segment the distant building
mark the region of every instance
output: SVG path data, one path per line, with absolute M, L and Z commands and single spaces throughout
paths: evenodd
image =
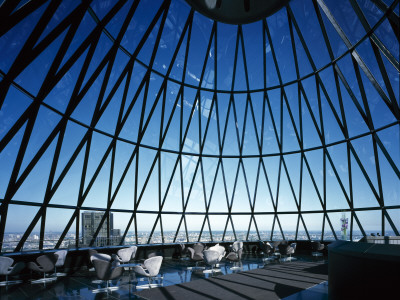
M 104 212 L 82 212 L 82 230 L 83 246 L 88 246 L 90 243 L 104 215 Z M 109 218 L 110 225 L 109 228 L 110 230 L 109 239 L 107 233 L 107 218 L 103 223 L 97 236 L 93 246 L 97 246 L 118 245 L 120 242 L 120 229 L 113 229 L 113 215 L 111 212 Z

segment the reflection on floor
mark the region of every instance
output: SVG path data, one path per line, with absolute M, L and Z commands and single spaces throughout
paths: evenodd
M 287 300 L 328 300 L 328 283 L 327 281 L 320 284 L 314 286 L 310 288 L 294 294 L 289 296 L 285 298 L 282 299 Z
M 147 280 L 141 280 L 141 278 L 137 278 L 133 272 L 125 271 L 124 275 L 118 280 L 112 281 L 112 286 L 119 286 L 118 290 L 108 293 L 93 294 L 91 290 L 104 287 L 104 284 L 92 283 L 96 278 L 95 272 L 84 271 L 80 271 L 66 277 L 60 277 L 56 281 L 45 284 L 31 284 L 27 281 L 22 284 L 6 287 L 0 287 L 0 299 L 28 299 L 32 300 L 39 299 L 137 299 L 144 299 L 134 294 L 140 289 L 136 287 L 147 283 Z M 179 260 L 168 259 L 164 259 L 160 273 L 163 277 L 163 286 L 168 286 L 197 280 L 201 279 L 257 269 L 267 267 L 260 257 L 249 255 L 243 255 L 241 264 L 236 266 L 240 268 L 232 268 L 234 264 L 227 262 L 223 262 L 219 267 L 222 272 L 215 274 L 199 272 L 186 269 L 194 265 L 192 262 Z M 316 286 L 302 292 L 308 292 L 302 295 L 320 294 L 321 298 L 311 298 L 314 299 L 326 299 L 327 290 L 321 293 Z M 310 257 L 297 257 L 301 261 L 311 261 Z M 287 298 L 290 299 L 306 299 L 304 295 L 299 298 Z

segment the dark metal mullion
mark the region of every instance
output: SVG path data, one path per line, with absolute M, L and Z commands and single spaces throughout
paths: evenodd
M 11 83 L 14 80 L 27 64 L 24 64 L 25 61 L 29 63 L 29 59 L 32 54 L 32 50 L 54 14 L 61 3 L 61 0 L 55 0 L 50 3 L 36 25 L 23 46 L 10 68 L 6 75 L 0 83 L 0 108 L 1 108 Z
M 149 85 L 150 75 L 151 71 L 150 70 L 155 58 L 158 47 L 168 11 L 170 1 L 165 1 L 161 6 L 146 31 L 135 51 L 135 55 L 131 57 L 128 63 L 125 67 L 119 79 L 122 77 L 130 64 L 135 60 L 133 58 L 137 56 L 138 53 L 141 49 L 146 39 L 150 34 L 153 28 L 160 17 L 162 13 L 163 15 L 160 26 L 158 30 L 156 41 L 153 50 L 149 65 L 149 68 L 142 81 L 146 80 L 145 90 L 144 92 L 142 108 L 138 131 L 138 142 L 135 151 L 137 148 L 135 171 L 135 202 L 133 211 L 127 227 L 124 233 L 123 238 L 125 237 L 132 221 L 134 219 L 136 238 L 137 242 L 137 225 L 136 212 L 141 198 L 143 194 L 149 178 L 154 167 L 154 160 L 149 174 L 147 177 L 141 193 L 139 199 L 137 197 L 137 187 L 139 162 L 139 158 L 140 142 L 143 137 L 148 124 L 158 102 L 160 94 L 157 95 L 157 98 L 153 105 L 149 114 L 144 129 L 143 126 L 144 116 L 146 108 Z M 161 91 L 164 86 L 164 81 L 160 89 Z M 126 116 L 124 121 L 127 119 L 128 113 L 127 111 Z M 157 160 L 157 154 L 156 157 Z
M 186 237 L 186 241 L 189 242 L 189 237 L 188 233 L 184 207 L 185 207 L 185 202 L 184 189 L 183 178 L 182 155 L 180 152 L 179 156 L 181 187 L 182 212 L 181 219 L 176 232 L 174 240 L 175 241 L 182 223 L 182 219 L 184 222 L 185 231 Z M 190 12 L 191 15 L 189 23 L 188 34 L 186 44 L 184 64 L 183 68 L 182 77 L 182 82 L 186 81 L 185 80 L 186 71 L 188 56 L 189 49 L 191 37 L 191 33 L 193 21 L 193 16 L 194 12 L 193 7 Z M 180 101 L 181 106 L 180 115 L 180 128 L 179 132 L 180 138 L 179 142 L 180 144 L 179 150 L 182 151 L 183 147 L 183 139 L 182 135 L 183 131 L 183 123 L 182 125 L 183 117 L 183 106 L 184 108 L 183 101 L 184 90 L 182 87 L 182 93 L 180 98 L 181 102 Z
M 393 10 L 398 1 L 393 1 L 392 5 L 389 7 L 381 0 L 371 0 L 376 6 L 379 9 L 385 14 L 389 22 L 392 27 L 393 31 L 399 40 L 399 35 L 395 33 L 399 33 L 399 18 Z
M 399 63 L 396 59 L 385 46 L 381 41 L 375 34 L 376 33 L 371 33 L 369 36 L 374 53 L 377 59 L 378 64 L 387 88 L 387 90 L 392 101 L 397 101 L 395 97 L 386 73 L 384 69 L 382 58 L 380 57 L 379 50 L 385 55 L 391 64 L 395 67 L 398 72 L 400 71 L 399 67 Z M 367 33 L 372 29 L 358 3 L 353 0 L 349 0 L 354 10 L 362 25 Z
M 285 168 L 290 184 L 299 213 L 298 216 L 298 220 L 296 228 L 296 239 L 297 239 L 299 227 L 299 222 L 301 218 L 303 226 L 310 241 L 310 237 L 306 226 L 301 213 L 302 188 L 303 168 L 303 155 L 301 154 L 300 161 L 300 167 L 299 190 L 299 198 L 297 202 L 289 174 L 287 170 L 285 162 L 284 163 Z M 295 65 L 296 73 L 296 77 L 299 81 L 300 75 L 298 61 L 293 32 L 292 21 L 290 14 L 287 14 L 292 48 Z M 303 135 L 302 118 L 301 93 L 300 89 L 301 81 L 297 85 L 298 101 L 299 111 L 299 115 L 300 137 L 298 137 L 301 151 L 302 149 L 302 154 L 303 154 L 303 144 L 304 146 Z M 287 97 L 286 102 L 288 107 L 288 111 L 291 117 L 293 126 L 296 130 L 296 128 L 291 111 L 289 108 Z
M 374 132 L 373 135 L 376 142 L 380 148 L 382 152 L 386 158 L 388 162 L 391 166 L 393 170 L 399 178 L 400 180 L 400 172 L 390 155 L 387 151 L 376 132 Z
M 353 57 L 352 62 L 353 60 L 353 65 L 358 83 L 365 110 L 368 122 L 368 126 L 370 130 L 374 130 L 374 127 L 373 122 L 368 103 L 366 94 L 360 72 L 358 66 L 356 62 Z M 382 184 L 380 174 L 379 162 L 376 142 L 373 135 L 372 136 L 375 163 L 377 175 L 379 194 L 378 203 L 379 203 L 382 208 L 384 204 Z M 382 224 L 384 224 L 383 220 L 382 219 Z M 385 230 L 382 230 L 382 235 L 384 231 Z
M 373 75 L 356 50 L 354 49 L 351 53 L 356 60 L 358 64 L 372 84 L 376 90 L 388 107 L 389 109 L 397 119 L 400 119 L 400 111 L 398 105 L 389 100 L 377 81 L 376 80 Z M 324 12 L 327 17 L 338 34 L 348 48 L 350 49 L 353 46 L 335 19 L 326 5 L 322 0 L 313 0 L 318 2 L 319 5 Z
M 335 81 L 343 123 L 343 132 L 346 139 L 349 138 L 347 125 L 343 103 L 343 100 L 340 91 L 340 87 L 338 79 L 338 75 L 342 81 L 354 102 L 360 113 L 364 116 L 364 113 L 361 108 L 358 102 L 352 92 L 338 66 L 335 61 L 333 68 Z M 333 60 L 334 56 L 326 30 L 319 10 L 316 1 L 313 1 L 313 5 L 318 19 L 319 24 L 323 34 L 324 40 L 330 56 L 331 60 Z M 349 139 L 346 143 L 348 172 L 349 188 L 350 197 L 349 206 L 352 211 L 353 208 L 353 198 L 352 175 L 351 163 L 350 150 L 350 142 Z M 324 202 L 325 204 L 324 209 L 326 217 L 333 233 L 336 240 L 337 238 L 336 233 L 332 226 L 330 219 L 326 212 L 326 189 L 324 186 Z M 350 238 L 352 241 L 352 233 L 353 225 L 351 222 L 350 233 Z M 324 153 L 324 164 L 326 164 L 326 159 Z M 320 115 L 322 110 L 320 107 Z M 324 133 L 324 130 L 321 132 Z M 321 121 L 323 120 L 321 117 Z

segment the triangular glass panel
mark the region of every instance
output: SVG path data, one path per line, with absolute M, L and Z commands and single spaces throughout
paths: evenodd
M 137 213 L 136 216 L 137 232 L 138 244 L 147 244 L 152 230 L 154 225 L 157 220 L 157 214 L 149 213 Z
M 380 205 L 371 187 L 368 183 L 358 164 L 352 154 L 351 157 L 352 175 L 353 195 L 354 207 L 358 208 L 365 207 L 376 207 Z M 378 196 L 378 190 L 375 189 L 375 191 Z
M 251 218 L 250 222 L 251 222 L 248 234 L 248 236 L 247 240 L 252 241 L 256 241 L 260 240 L 260 238 L 258 230 L 257 230 L 254 218 Z
M 204 144 L 203 149 L 203 153 L 206 154 L 211 154 L 215 155 L 215 154 L 219 153 L 219 144 L 218 125 L 217 115 L 216 113 L 217 109 L 216 104 L 214 104 L 210 115 L 209 120 L 208 130 L 203 142 Z M 212 101 L 211 99 L 207 99 L 207 102 Z
M 216 179 L 213 192 L 210 199 L 209 200 L 209 212 L 228 212 L 227 197 L 225 190 L 225 188 L 222 174 L 222 170 L 221 166 L 220 166 L 216 175 Z
M 182 172 L 182 176 L 183 192 L 185 203 L 188 199 L 188 192 L 189 194 L 191 183 L 192 185 L 193 178 L 196 174 L 200 172 L 200 166 L 196 166 L 198 165 L 198 157 L 194 156 L 189 156 L 183 155 L 182 157 L 181 155 Z M 196 167 L 198 168 L 196 172 Z
M 127 71 L 125 71 L 125 67 L 126 67 L 130 59 L 130 57 L 120 50 L 118 50 L 115 58 L 113 62 L 112 69 L 107 81 L 106 86 L 105 95 L 104 93 L 102 104 L 103 105 L 110 95 L 112 90 L 115 88 L 119 89 L 119 95 L 121 95 L 116 98 L 122 98 L 123 91 L 124 87 L 124 78 L 126 75 Z M 118 86 L 116 86 L 119 78 L 122 77 L 122 79 Z M 118 91 L 113 96 L 114 98 L 117 94 L 118 96 Z
M 400 193 L 400 179 L 398 175 L 394 171 L 392 167 L 388 162 L 382 151 L 378 147 L 379 164 L 380 170 L 380 174 L 383 193 L 383 197 L 385 206 L 392 206 L 399 205 L 400 203 L 398 196 Z
M 66 35 L 67 30 L 65 30 L 46 48 L 15 78 L 15 82 L 23 86 L 27 91 L 36 96 L 44 83 L 50 85 L 49 79 L 45 82 L 44 82 L 52 64 L 55 59 L 61 45 Z M 44 89 L 48 88 L 48 86 L 45 86 Z M 36 80 L 32 80 L 33 77 Z
M 186 221 L 189 238 L 189 242 L 197 242 L 199 238 L 200 231 L 202 227 L 205 220 L 205 215 L 186 215 Z M 184 224 L 180 225 L 183 226 L 183 225 Z
M 206 220 L 205 220 L 203 229 L 201 233 L 200 240 L 200 242 L 206 242 L 211 240 L 215 240 L 213 236 L 213 239 L 211 239 L 211 230 L 209 226 L 208 218 L 206 215 Z
M 122 183 L 120 183 L 123 173 L 128 165 L 127 165 L 129 157 L 133 151 L 133 147 L 124 143 L 117 142 L 117 148 L 115 158 L 114 166 L 112 197 L 114 197 L 112 208 L 115 209 L 133 209 L 135 204 L 135 176 L 136 160 L 134 157 L 124 178 L 123 179 Z M 116 188 L 120 184 L 117 194 L 115 194 Z
M 301 217 L 305 215 L 299 215 L 298 220 L 298 228 L 295 239 L 298 240 L 309 240 L 309 235 L 307 235 L 307 233 Z M 322 222 L 321 225 L 320 223 L 321 227 L 322 227 Z
M 156 23 L 152 29 L 150 33 L 145 39 L 143 44 L 137 57 L 138 59 L 148 66 L 150 66 L 151 60 L 153 53 L 156 54 L 157 50 L 160 46 L 160 44 L 156 45 L 157 37 L 160 32 L 159 31 L 164 29 L 161 29 L 161 24 L 163 16 L 161 14 Z M 144 37 L 145 36 L 142 36 L 140 41 L 142 41 Z M 136 47 L 135 52 L 139 49 L 137 48 Z M 164 13 L 168 13 L 165 11 L 164 9 Z M 140 43 L 137 45 L 140 46 Z M 147 32 L 148 28 L 146 28 Z M 165 28 L 165 23 L 164 26 Z
M 201 173 L 199 168 L 196 175 L 196 176 L 194 180 L 193 186 L 191 190 L 191 193 L 189 197 L 186 209 L 186 211 L 191 212 L 205 212 L 205 206 L 206 208 L 205 199 L 206 201 L 205 196 L 203 190 L 203 183 Z
M 301 210 L 304 211 L 320 210 L 323 209 L 321 202 L 321 199 L 323 202 L 323 191 L 318 190 L 319 194 L 317 192 L 314 184 L 311 178 L 309 171 L 304 163 L 303 168 L 302 184 L 301 197 Z M 318 178 L 321 175 L 317 174 Z M 315 176 L 314 179 L 315 181 Z
M 292 189 L 293 185 L 291 186 L 288 180 L 288 178 L 285 170 L 282 168 L 280 176 L 280 181 L 278 198 L 277 199 L 277 208 L 278 212 L 287 211 L 297 211 L 297 207 L 296 202 L 295 195 L 293 190 Z
M 388 209 L 387 211 L 397 230 L 400 231 L 400 209 Z M 385 226 L 385 230 L 387 230 L 387 232 L 385 232 L 385 235 L 393 236 L 395 235 L 391 228 L 386 228 Z
M 302 214 L 303 219 L 311 240 L 321 240 L 322 235 L 322 231 L 323 219 L 324 217 L 322 213 L 315 213 L 311 214 Z M 329 224 L 325 223 L 325 227 Z
M 273 231 L 271 236 L 271 240 L 274 241 L 280 241 L 284 239 L 283 235 L 282 234 L 280 224 L 277 217 L 274 218 L 273 227 Z
M 243 212 L 250 213 L 251 211 L 250 200 L 251 202 L 251 197 L 249 194 L 248 184 L 246 184 L 242 166 L 240 166 L 235 188 L 234 194 L 232 200 L 232 212 Z
M 254 199 L 254 211 L 257 212 L 272 212 L 274 211 L 273 204 L 273 200 L 271 199 L 271 195 L 267 180 L 264 172 L 262 166 L 260 166 L 258 178 L 257 188 L 256 193 Z M 271 227 L 272 225 L 272 220 L 271 222 Z
M 223 155 L 239 155 L 239 146 L 240 138 L 238 125 L 236 121 L 234 116 L 233 105 L 230 106 L 229 116 L 226 123 L 223 128 L 220 129 L 225 130 L 226 127 L 225 135 L 222 136 L 223 150 Z
M 256 188 L 257 176 L 258 171 L 260 162 L 261 162 L 259 158 L 246 158 L 242 159 L 242 165 L 245 177 L 249 191 L 252 205 L 254 205 L 255 189 Z
M 372 234 L 378 235 L 378 232 L 381 236 L 382 234 L 382 224 L 383 220 L 382 211 L 380 210 L 367 210 L 363 211 L 358 211 L 354 213 L 356 213 L 363 228 L 367 236 L 369 236 Z
M 350 202 L 350 195 L 346 193 L 346 191 L 342 189 L 330 163 L 328 159 L 326 159 L 326 209 L 348 209 L 349 205 L 347 201 L 346 194 Z M 344 185 L 343 183 L 342 181 L 342 185 Z M 354 188 L 354 183 L 353 186 Z
M 71 100 L 71 97 L 77 83 L 77 79 L 79 78 L 79 75 L 83 66 L 84 60 L 88 51 L 87 49 L 78 59 L 72 66 L 64 75 L 53 88 L 43 101 L 64 114 L 68 105 Z
M 138 135 L 141 118 L 141 113 L 143 109 L 143 105 L 144 101 L 143 99 L 145 91 L 143 88 L 128 115 L 126 113 L 125 115 L 123 120 L 124 120 L 123 126 L 119 135 L 119 137 L 132 141 L 137 141 L 138 139 Z
M 160 196 L 162 197 L 159 190 L 159 168 L 158 164 L 160 163 L 158 159 L 151 172 L 149 169 L 150 174 L 145 174 L 146 181 L 143 186 L 143 190 L 138 190 L 138 202 L 139 202 L 138 206 L 138 210 L 145 211 L 159 211 L 161 202 Z M 149 176 L 148 181 L 147 180 L 146 176 Z M 139 164 L 140 166 L 140 161 Z
M 244 136 L 242 142 L 243 140 L 243 146 L 242 144 L 243 149 L 242 153 L 245 155 L 255 155 L 260 153 L 259 143 L 261 143 L 261 142 L 258 138 L 254 123 L 255 123 L 251 111 L 251 109 L 250 104 L 248 107 L 246 120 L 246 124 L 245 129 L 243 133 Z
M 261 166 L 260 172 L 263 172 L 269 182 L 274 202 L 276 202 L 276 199 L 278 195 L 279 170 L 281 162 L 280 161 L 280 157 L 276 156 L 272 156 L 268 157 L 263 157 L 263 163 Z M 281 175 L 283 170 L 282 165 L 281 167 Z
M 348 195 L 350 194 L 349 183 L 348 159 L 347 152 L 347 144 L 345 143 L 340 143 L 342 144 L 338 144 L 333 147 L 328 147 L 328 152 L 331 159 L 335 168 Z M 331 171 L 328 171 L 330 176 L 331 175 Z M 328 161 L 328 156 L 326 158 Z
M 207 202 L 209 201 L 213 185 L 214 180 L 217 175 L 216 173 L 219 160 L 216 158 L 207 157 L 203 157 L 201 163 L 202 168 L 204 177 L 204 187 L 206 194 Z
M 225 229 L 227 220 L 227 215 L 209 215 L 209 219 L 212 232 L 213 240 L 214 241 L 222 241 L 223 233 Z
M 75 210 L 70 209 L 66 209 L 52 208 L 48 207 L 46 210 L 46 215 L 45 228 L 43 249 L 53 249 L 55 245 L 58 240 L 59 236 L 58 232 L 62 232 L 65 228 L 68 222 L 71 218 Z M 60 248 L 67 248 L 69 244 L 64 238 L 64 242 L 62 243 Z
M 152 233 L 151 237 L 149 237 L 148 243 L 151 244 L 159 244 L 163 243 L 163 241 L 161 229 L 161 224 L 160 226 L 161 219 L 159 218 L 157 218 L 157 223 L 155 227 L 153 232 Z
M 306 169 L 311 172 L 312 176 L 313 176 L 320 194 L 323 195 L 323 187 L 324 189 L 323 180 L 323 158 L 324 154 L 323 150 L 319 149 L 317 150 L 309 151 L 305 152 L 305 157 L 304 162 L 303 169 Z M 310 171 L 308 168 L 309 165 Z
M 162 214 L 161 217 L 162 222 L 163 226 L 164 239 L 164 243 L 174 243 L 175 241 L 175 235 L 177 231 L 181 219 L 181 215 L 175 214 Z M 179 242 L 178 240 L 175 242 Z M 186 234 L 185 237 L 186 239 Z
M 0 173 L 0 198 L 4 198 L 14 166 L 20 147 L 24 132 L 26 128 L 26 123 L 14 136 L 7 145 L 0 153 L 0 163 L 2 170 Z
M 138 179 L 137 192 L 138 197 L 142 191 L 145 182 L 147 177 L 149 177 L 149 173 L 151 172 L 151 168 L 153 164 L 153 162 L 158 160 L 156 151 L 141 147 L 137 153 L 138 158 L 139 162 L 137 168 L 138 168 L 137 181 Z M 155 164 L 152 171 L 153 172 L 157 172 L 157 169 Z
M 43 106 L 41 106 L 37 114 L 34 126 L 33 127 L 21 166 L 18 178 L 19 177 L 34 157 L 60 121 L 61 120 L 61 116 L 57 114 Z
M 22 201 L 29 200 L 27 201 L 38 203 L 42 203 L 44 200 L 46 188 L 49 178 L 50 171 L 53 159 L 56 146 L 56 141 L 54 140 L 49 146 L 40 159 L 35 165 L 28 175 L 22 183 L 14 195 L 13 200 Z
M 186 73 L 185 80 L 188 83 L 195 86 L 200 86 L 200 80 L 202 73 L 203 67 L 205 62 L 205 58 L 209 56 L 209 53 L 207 53 L 207 49 L 210 39 L 214 39 L 212 32 L 213 21 L 201 14 L 195 13 L 193 18 L 190 44 L 188 56 Z
M 81 97 L 77 98 L 80 99 L 73 112 L 71 115 L 72 118 L 82 122 L 87 125 L 91 124 L 92 120 L 95 120 L 94 112 L 99 98 L 99 94 L 103 82 L 106 69 L 103 69 L 101 73 L 97 77 L 86 93 Z
M 78 200 L 80 185 L 81 181 L 83 164 L 84 160 L 84 155 L 85 151 L 81 150 L 70 168 L 58 187 L 55 191 L 52 197 L 50 202 L 51 204 L 72 205 L 76 205 Z M 56 182 L 55 180 L 53 184 L 53 190 Z
M 233 227 L 232 224 L 231 218 L 228 217 L 227 225 L 226 226 L 226 231 L 223 240 L 226 241 L 233 241 L 237 240 L 236 236 L 236 232 L 235 232 Z
M 164 198 L 170 181 L 172 177 L 179 174 L 179 166 L 178 155 L 166 152 L 161 152 L 160 155 L 159 161 L 161 165 L 159 170 L 160 174 L 161 200 Z M 176 182 L 172 181 L 172 182 L 169 188 L 169 192 L 173 189 L 177 190 L 180 185 L 180 177 L 176 176 Z M 177 203 L 181 204 L 181 197 L 178 197 L 179 201 Z M 175 173 L 173 173 L 175 167 Z M 173 185 L 176 184 L 176 186 Z
M 86 171 L 85 184 L 85 190 L 89 183 L 100 164 L 103 157 L 107 154 L 108 157 L 111 151 L 107 151 L 112 141 L 112 139 L 102 134 L 95 132 L 93 132 L 91 141 L 90 146 L 86 143 L 86 147 L 90 147 L 90 152 L 88 158 L 88 162 Z
M 28 228 L 39 210 L 39 207 L 32 206 L 16 205 L 9 205 L 8 207 L 6 225 L 5 223 L 4 237 L 2 245 L 2 252 L 13 252 L 17 245 L 19 241 L 15 241 L 14 233 L 24 233 Z M 22 250 L 27 251 L 33 250 L 37 250 L 39 245 L 39 241 L 38 237 L 41 223 L 41 217 L 39 219 L 23 246 Z
M 285 155 L 284 160 L 288 174 L 287 174 L 290 179 L 292 185 L 297 199 L 299 199 L 300 188 L 300 184 L 301 170 L 302 159 L 301 155 L 297 153 L 298 154 L 293 154 Z M 281 169 L 286 173 L 285 168 Z M 304 167 L 304 162 L 303 164 L 303 169 Z M 284 167 L 284 165 L 281 166 Z
M 335 240 L 335 236 L 334 233 L 333 233 L 328 221 L 328 217 L 325 217 L 325 225 L 323 235 L 323 240 L 326 241 L 333 241 Z M 329 219 L 330 221 L 330 218 Z
M 279 214 L 278 216 L 283 233 L 286 240 L 294 240 L 295 238 L 296 230 L 298 219 L 297 213 L 296 215 L 288 214 Z M 275 225 L 275 231 L 279 229 L 279 225 L 277 228 L 277 222 Z
M 123 93 L 125 86 L 125 80 L 123 80 L 113 97 L 108 104 L 106 108 L 103 104 L 103 107 L 104 111 L 100 117 L 100 118 L 95 127 L 110 134 L 114 135 L 116 132 L 116 128 L 119 115 L 122 103 Z
M 258 230 L 260 235 L 260 239 L 263 240 L 270 240 L 271 236 L 272 225 L 274 217 L 275 216 L 273 214 L 263 215 L 256 214 L 255 217 L 257 224 Z
M 98 207 L 102 208 L 107 207 L 109 186 L 110 184 L 110 175 L 111 157 L 108 155 L 107 159 L 102 167 L 89 191 L 87 191 L 88 186 L 89 182 L 92 178 L 92 177 L 85 182 L 86 186 L 84 191 L 87 195 L 82 205 L 86 207 Z
M 237 240 L 246 240 L 247 234 L 249 228 L 250 222 L 250 214 L 248 215 L 232 215 L 232 219 L 234 226 Z

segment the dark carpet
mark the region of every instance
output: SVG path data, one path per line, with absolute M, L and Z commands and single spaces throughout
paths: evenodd
M 197 280 L 190 282 L 138 292 L 137 295 L 150 299 L 184 299 L 188 300 L 199 299 L 280 299 L 308 288 L 325 281 L 328 279 L 328 265 L 324 263 L 310 262 L 288 262 L 280 264 L 270 264 L 263 268 L 228 275 L 214 276 L 213 278 Z

